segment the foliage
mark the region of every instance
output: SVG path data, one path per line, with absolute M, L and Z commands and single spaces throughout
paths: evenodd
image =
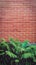
M 4 54 L 9 56 L 11 58 L 17 58 L 13 61 L 17 62 L 21 62 L 20 61 L 23 57 L 25 59 L 32 58 L 34 63 L 35 61 L 36 63 L 36 45 L 31 45 L 29 41 L 27 40 L 26 40 L 22 42 L 21 42 L 18 40 L 16 39 L 15 41 L 13 38 L 9 38 L 9 42 L 10 43 L 6 42 L 6 40 L 2 38 L 0 44 L 0 55 L 4 55 Z M 29 63 L 28 61 L 28 63 L 26 62 L 28 65 Z

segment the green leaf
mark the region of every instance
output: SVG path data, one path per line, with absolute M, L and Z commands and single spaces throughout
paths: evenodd
M 10 44 L 14 46 L 15 48 L 16 46 L 15 42 L 13 38 L 9 38 L 10 42 Z
M 31 50 L 30 46 L 26 48 L 26 52 L 31 52 Z
M 16 58 L 15 62 L 19 62 L 18 58 L 17 60 Z
M 22 42 L 22 47 L 24 48 L 28 46 L 26 45 L 30 45 L 28 40 L 24 40 L 26 41 Z
M 21 42 L 17 39 L 16 38 L 15 43 L 17 46 L 21 46 Z
M 0 55 L 1 55 L 5 54 L 4 50 L 0 50 Z
M 1 40 L 0 47 L 4 49 L 5 48 L 8 50 L 10 50 L 8 43 L 5 41 L 6 40 L 2 38 Z
M 6 54 L 12 58 L 17 58 L 17 55 L 16 55 L 9 51 L 6 51 Z
M 32 47 L 35 51 L 36 49 L 36 45 L 31 45 L 31 49 Z
M 22 58 L 31 58 L 32 57 L 32 53 L 24 53 L 22 56 Z

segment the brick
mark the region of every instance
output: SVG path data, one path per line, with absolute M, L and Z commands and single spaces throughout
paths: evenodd
M 2 38 L 2 37 L 6 39 L 8 42 L 8 37 L 11 36 L 14 38 L 18 38 L 21 42 L 22 41 L 27 39 L 31 41 L 29 42 L 36 42 L 36 2 L 35 4 L 36 0 L 35 1 L 33 0 L 34 1 L 30 0 L 32 1 L 28 0 L 23 0 L 25 1 L 21 0 L 0 0 L 0 38 Z

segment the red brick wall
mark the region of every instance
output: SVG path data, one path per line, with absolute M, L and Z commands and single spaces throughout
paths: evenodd
M 4 38 L 8 39 L 9 36 L 12 36 L 13 38 L 17 38 L 22 41 L 27 39 L 31 41 L 29 42 L 36 42 L 36 0 L 23 0 L 25 1 L 21 0 L 0 0 L 0 38 L 4 37 Z

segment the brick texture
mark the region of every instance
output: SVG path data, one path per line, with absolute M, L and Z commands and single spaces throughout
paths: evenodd
M 0 38 L 6 38 L 4 39 L 8 40 L 8 37 L 18 38 L 20 41 L 26 40 L 30 40 L 30 42 L 36 42 L 36 0 L 0 0 Z

